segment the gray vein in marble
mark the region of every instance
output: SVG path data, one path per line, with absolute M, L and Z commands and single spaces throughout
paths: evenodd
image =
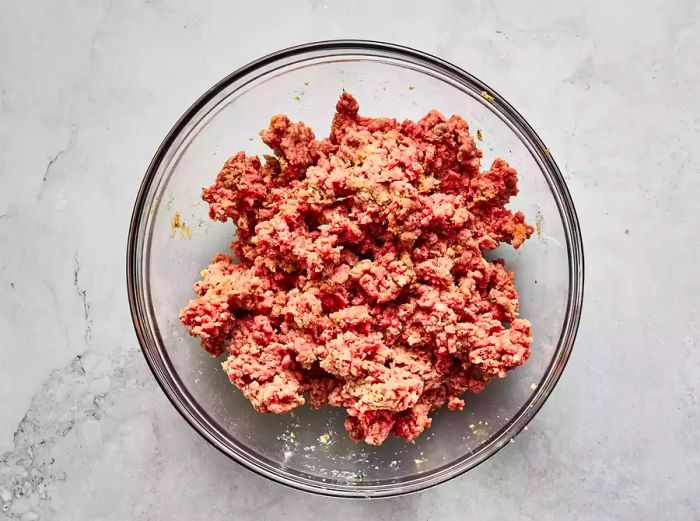
M 41 200 L 45 193 L 47 188 L 47 182 L 49 182 L 52 174 L 56 169 L 60 159 L 64 158 L 71 148 L 74 146 L 77 134 L 77 128 L 73 123 L 69 127 L 68 136 L 65 145 L 51 156 L 44 169 L 42 179 L 42 184 L 37 196 L 37 200 Z
M 88 344 L 92 336 L 92 319 L 90 313 L 91 307 L 87 295 L 87 291 L 83 288 L 81 286 L 79 282 L 80 266 L 79 258 L 77 253 L 75 253 L 74 258 L 73 284 L 76 292 L 80 298 L 83 309 L 83 314 L 85 325 L 85 342 Z
M 46 182 L 48 178 L 50 172 L 53 166 L 58 160 L 66 151 L 66 149 L 61 149 L 51 158 L 47 164 L 43 175 L 42 182 Z
M 114 0 L 108 0 L 103 12 L 99 19 L 95 25 L 95 29 L 91 38 L 88 44 L 89 56 L 87 69 L 90 69 L 95 62 L 96 57 L 95 52 L 96 44 L 99 38 L 103 33 L 104 26 L 113 6 Z

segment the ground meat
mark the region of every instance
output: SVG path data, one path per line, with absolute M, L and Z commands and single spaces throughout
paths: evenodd
M 481 153 L 462 118 L 433 111 L 417 122 L 358 116 L 358 101 L 344 92 L 337 104 L 329 138 L 317 140 L 312 130 L 279 114 L 260 135 L 274 153 L 263 161 L 240 152 L 227 161 L 213 184 L 202 192 L 212 219 L 234 222 L 237 232 L 230 255 L 218 254 L 195 285 L 196 297 L 180 312 L 180 320 L 212 356 L 229 355 L 222 366 L 232 381 L 259 412 L 284 413 L 308 401 L 313 408 L 329 404 L 347 409 L 346 428 L 353 439 L 379 445 L 392 433 L 410 441 L 431 425 L 430 412 L 446 404 L 452 410 L 464 408 L 463 392 L 481 392 L 486 382 L 524 363 L 530 354 L 530 323 L 518 317 L 518 298 L 513 277 L 501 260 L 488 262 L 482 254 L 504 242 L 518 248 L 533 232 L 521 213 L 504 208 L 517 191 L 517 171 L 499 158 L 486 171 L 480 168 Z

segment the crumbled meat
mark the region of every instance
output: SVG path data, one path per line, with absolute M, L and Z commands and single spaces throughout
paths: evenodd
M 491 378 L 500 378 L 529 359 L 531 339 L 529 322 L 518 317 L 518 298 L 513 277 L 502 260 L 487 261 L 482 254 L 504 242 L 518 248 L 534 231 L 521 214 L 504 208 L 517 191 L 517 171 L 499 158 L 486 171 L 480 168 L 481 153 L 462 118 L 433 111 L 417 122 L 359 116 L 357 100 L 344 92 L 337 104 L 329 138 L 318 141 L 310 128 L 278 114 L 260 136 L 275 154 L 262 161 L 239 152 L 227 161 L 213 184 L 202 192 L 212 219 L 234 222 L 237 233 L 230 255 L 218 254 L 195 285 L 196 297 L 180 312 L 180 320 L 212 356 L 229 355 L 222 366 L 232 381 L 259 412 L 284 413 L 308 401 L 314 408 L 329 404 L 347 409 L 346 428 L 353 439 L 379 445 L 392 433 L 411 441 L 431 425 L 430 412 L 446 404 L 452 410 L 464 408 L 463 392 L 479 393 Z

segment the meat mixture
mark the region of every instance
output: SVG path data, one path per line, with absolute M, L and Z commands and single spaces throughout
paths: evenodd
M 285 413 L 307 402 L 314 408 L 328 405 L 346 408 L 345 427 L 353 439 L 379 446 L 391 433 L 411 441 L 431 425 L 430 412 L 444 405 L 453 410 L 464 408 L 464 392 L 479 393 L 492 378 L 501 378 L 528 359 L 531 344 L 530 323 L 518 317 L 518 299 L 513 276 L 502 260 L 488 261 L 483 254 L 506 242 L 517 248 L 534 232 L 521 212 L 512 212 L 504 207 L 517 192 L 517 171 L 499 158 L 486 170 L 480 169 L 481 154 L 464 119 L 432 111 L 417 122 L 359 116 L 357 101 L 348 93 L 341 94 L 328 138 L 320 139 L 302 122 L 292 122 L 286 115 L 275 115 L 261 137 L 274 153 L 261 159 L 240 152 L 228 159 L 212 185 L 202 191 L 212 219 L 234 223 L 236 234 L 229 253 L 218 253 L 194 287 L 197 295 L 180 313 L 180 320 L 212 356 L 227 355 L 222 368 L 258 412 Z

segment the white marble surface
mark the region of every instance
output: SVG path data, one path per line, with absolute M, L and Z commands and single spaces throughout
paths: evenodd
M 518 1 L 419 2 L 413 1 L 166 2 L 162 0 L 35 0 L 0 4 L 0 363 L 0 518 L 68 520 L 181 519 L 306 519 L 309 513 L 335 518 L 338 501 L 296 492 L 268 482 L 222 457 L 187 426 L 157 387 L 140 353 L 129 316 L 124 277 L 125 242 L 132 203 L 145 168 L 161 139 L 183 110 L 210 85 L 239 66 L 267 52 L 304 41 L 345 37 L 381 39 L 409 45 L 443 56 L 491 84 L 523 113 L 548 143 L 567 178 L 583 227 L 587 265 L 585 308 L 577 344 L 561 383 L 526 433 L 477 470 L 435 489 L 404 498 L 346 503 L 342 507 L 355 518 L 390 519 L 596 519 L 700 519 L 700 303 L 700 218 L 700 6 L 696 1 L 538 2 L 537 8 Z

